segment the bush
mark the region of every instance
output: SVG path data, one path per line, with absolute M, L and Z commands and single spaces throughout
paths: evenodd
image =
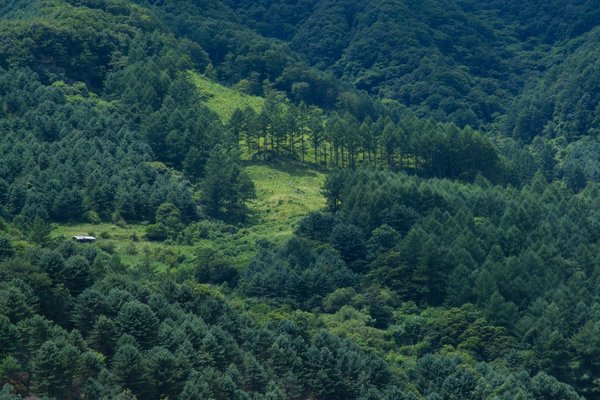
M 134 243 L 130 242 L 127 246 L 125 250 L 128 255 L 136 255 L 138 252 L 136 247 Z
M 84 215 L 84 217 L 86 221 L 92 224 L 99 224 L 101 221 L 101 219 L 97 212 L 90 210 L 91 211 L 87 211 Z
M 231 266 L 228 261 L 222 254 L 211 249 L 201 249 L 196 252 L 196 263 L 195 276 L 198 281 L 202 283 L 218 284 L 225 283 L 229 284 L 231 286 L 236 286 L 239 276 L 237 269 Z
M 148 240 L 153 241 L 165 241 L 168 237 L 168 231 L 166 227 L 162 224 L 152 224 L 147 227 L 145 236 Z
M 325 297 L 322 305 L 325 312 L 331 313 L 335 313 L 344 306 L 349 305 L 357 293 L 355 289 L 351 288 L 339 288 Z
M 115 252 L 115 246 L 113 243 L 107 242 L 103 242 L 99 244 L 99 248 L 105 252 L 109 254 L 114 254 Z

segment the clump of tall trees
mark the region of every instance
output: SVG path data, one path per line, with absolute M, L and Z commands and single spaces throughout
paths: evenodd
M 303 104 L 297 106 L 286 100 L 283 94 L 271 93 L 267 98 L 263 109 L 259 113 L 250 108 L 235 111 L 228 125 L 231 136 L 241 143 L 249 156 L 261 159 L 286 158 L 299 160 L 303 163 L 308 161 L 324 166 L 343 168 L 354 168 L 365 165 L 397 171 L 403 170 L 425 177 L 444 177 L 456 179 L 473 180 L 478 174 L 497 182 L 508 178 L 496 146 L 489 138 L 470 128 L 461 129 L 453 125 L 445 125 L 409 116 L 394 119 L 384 115 L 373 121 L 369 116 L 361 121 L 349 113 L 324 115 L 321 109 L 307 107 Z

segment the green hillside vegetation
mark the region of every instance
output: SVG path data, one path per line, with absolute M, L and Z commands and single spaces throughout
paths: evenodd
M 600 399 L 600 291 L 600 149 L 599 10 L 596 1 L 380 0 L 250 1 L 0 0 L 0 399 L 97 400 L 306 400 L 591 400 Z M 79 244 L 70 237 L 89 233 L 99 238 L 94 244 Z
M 595 29 L 559 48 L 561 58 L 561 62 L 554 66 L 515 102 L 514 109 L 508 116 L 508 133 L 521 140 L 528 141 L 539 134 L 549 137 L 563 137 L 570 141 L 574 141 L 584 136 L 596 136 L 600 123 L 597 118 L 600 101 L 598 94 L 599 81 L 598 46 L 600 42 L 600 29 Z
M 246 168 L 256 187 L 257 197 L 249 206 L 253 212 L 253 216 L 260 225 L 267 224 L 280 224 L 279 229 L 287 226 L 286 234 L 291 233 L 299 219 L 312 212 L 322 209 L 326 203 L 321 192 L 325 176 L 323 172 L 313 169 L 286 164 L 281 165 L 260 163 L 258 164 L 250 164 Z
M 233 265 L 241 269 L 245 267 L 254 254 L 257 242 L 268 240 L 279 245 L 291 237 L 300 220 L 307 214 L 320 210 L 326 205 L 321 191 L 325 175 L 320 171 L 284 164 L 249 163 L 245 168 L 256 186 L 257 198 L 249 203 L 252 224 L 243 227 L 225 226 L 206 224 L 192 225 L 186 230 L 190 233 L 178 241 L 159 242 L 148 240 L 145 236 L 147 226 L 139 224 L 89 223 L 80 224 L 56 225 L 52 231 L 51 237 L 67 240 L 76 235 L 87 234 L 97 237 L 99 248 L 118 256 L 127 267 L 135 267 L 149 257 L 156 261 L 157 271 L 177 270 L 179 265 L 192 259 L 197 249 L 212 250 L 223 256 Z M 211 231 L 220 229 L 222 233 L 213 235 Z
M 199 74 L 191 72 L 190 77 L 191 81 L 199 91 L 202 102 L 212 111 L 217 114 L 224 123 L 228 123 L 233 113 L 237 109 L 245 109 L 249 107 L 259 114 L 264 104 L 264 99 L 260 97 L 245 94 L 237 90 L 230 88 L 224 86 Z

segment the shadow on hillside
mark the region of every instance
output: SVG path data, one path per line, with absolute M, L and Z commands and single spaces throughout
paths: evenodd
M 244 166 L 266 166 L 275 170 L 297 177 L 316 177 L 318 172 L 326 172 L 323 168 L 315 165 L 306 163 L 304 165 L 297 161 L 272 161 L 253 160 L 249 161 L 245 161 Z

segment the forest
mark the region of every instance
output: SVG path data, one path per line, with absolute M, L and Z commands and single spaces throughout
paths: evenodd
M 65 400 L 305 400 L 559 400 L 600 399 L 600 5 L 599 1 L 392 0 L 172 0 L 0 0 L 0 400 L 36 399 Z M 95 243 L 76 243 L 73 235 L 94 235 Z

